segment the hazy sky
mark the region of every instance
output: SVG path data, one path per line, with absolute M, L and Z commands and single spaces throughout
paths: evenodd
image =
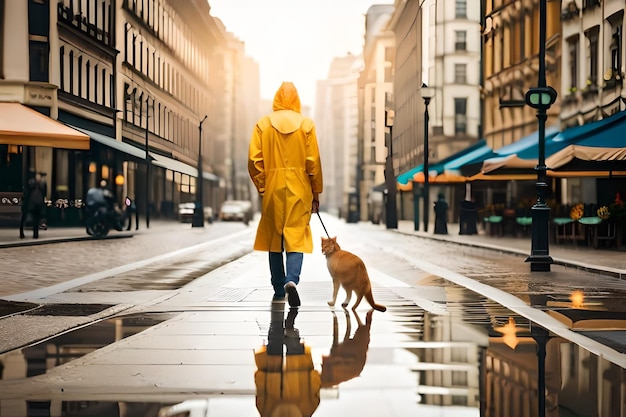
M 298 90 L 303 105 L 314 106 L 316 81 L 327 78 L 330 63 L 333 57 L 344 56 L 349 52 L 356 55 L 361 54 L 364 40 L 365 13 L 372 4 L 393 4 L 391 0 L 377 2 L 370 0 L 209 0 L 212 15 L 222 20 L 227 30 L 245 43 L 246 54 L 259 63 L 260 68 L 261 94 L 263 98 L 271 99 L 282 81 L 292 81 Z

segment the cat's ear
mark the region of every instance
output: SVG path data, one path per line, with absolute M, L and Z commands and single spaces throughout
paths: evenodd
M 336 242 L 337 238 L 336 236 L 331 239 L 333 240 L 331 241 Z

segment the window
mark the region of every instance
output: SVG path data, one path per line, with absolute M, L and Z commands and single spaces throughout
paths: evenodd
M 74 93 L 74 52 L 70 50 L 69 55 L 69 78 L 68 78 L 70 86 L 69 91 L 70 95 Z
M 78 91 L 77 95 L 82 98 L 83 88 L 82 90 L 83 84 L 83 57 L 79 55 L 78 60 Z
M 91 99 L 91 86 L 92 88 L 91 81 L 91 65 L 89 60 L 87 60 L 85 73 L 86 95 L 86 99 L 89 100 Z
M 455 13 L 456 18 L 466 18 L 467 16 L 467 0 L 456 0 Z
M 578 37 L 571 39 L 567 42 L 568 47 L 569 67 L 570 81 L 570 93 L 574 92 L 577 87 L 578 79 Z
M 30 40 L 29 45 L 30 69 L 30 81 L 35 81 L 48 82 L 48 62 L 49 58 L 48 47 L 48 43 L 38 41 Z
M 466 50 L 466 31 L 455 31 L 455 50 L 458 51 L 462 51 Z
M 465 64 L 455 64 L 455 83 L 458 84 L 466 84 L 467 82 L 467 65 Z
M 587 80 L 588 84 L 593 84 L 597 83 L 598 77 L 598 57 L 599 47 L 598 43 L 599 33 L 599 26 L 587 31 L 585 35 L 587 39 L 588 46 L 587 55 Z
M 93 82 L 94 88 L 94 102 L 99 104 L 98 99 L 99 82 L 98 79 L 98 70 L 99 72 L 98 64 L 94 64 L 94 78 Z
M 622 26 L 620 25 L 613 28 L 612 40 L 610 45 L 611 55 L 611 64 L 612 76 L 614 77 L 620 73 L 622 64 L 621 61 L 622 60 L 621 53 L 621 46 L 622 42 L 621 38 L 622 32 Z
M 60 89 L 61 91 L 65 91 L 65 48 L 63 45 L 60 49 Z
M 465 98 L 454 98 L 455 118 L 455 134 L 463 134 L 467 132 L 467 117 L 466 113 L 467 99 Z

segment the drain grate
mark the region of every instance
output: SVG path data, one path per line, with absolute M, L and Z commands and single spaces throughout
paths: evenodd
M 234 302 L 242 300 L 252 293 L 255 289 L 245 288 L 223 288 L 218 291 L 202 301 L 215 302 Z

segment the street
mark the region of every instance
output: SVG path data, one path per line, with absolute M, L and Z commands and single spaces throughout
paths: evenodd
M 535 337 L 536 323 L 549 330 L 546 378 L 548 404 L 563 415 L 592 415 L 599 406 L 605 411 L 599 415 L 614 416 L 625 411 L 618 397 L 608 400 L 625 381 L 623 345 L 603 341 L 588 332 L 572 331 L 544 311 L 572 306 L 572 288 L 583 292 L 588 309 L 624 312 L 625 281 L 555 264 L 550 276 L 531 274 L 520 256 L 397 233 L 368 223 L 346 224 L 331 216 L 323 216 L 327 228 L 343 248 L 361 256 L 368 268 L 376 301 L 387 306 L 387 312 L 369 312 L 365 300 L 356 312 L 326 305 L 333 288 L 318 242 L 314 253 L 306 256 L 299 290 L 304 305 L 295 313 L 282 303 L 272 303 L 266 254 L 250 251 L 256 225 L 219 222 L 200 230 L 177 224 L 127 238 L 1 249 L 0 256 L 13 263 L 14 287 L 4 286 L 2 299 L 33 309 L 33 314 L 15 314 L 0 320 L 3 373 L 0 383 L 0 415 L 36 415 L 32 408 L 43 403 L 51 415 L 157 415 L 175 404 L 196 400 L 179 405 L 219 416 L 255 416 L 273 400 L 271 373 L 259 358 L 275 343 L 291 348 L 303 344 L 313 366 L 307 370 L 311 383 L 293 400 L 300 405 L 321 399 L 314 415 L 406 416 L 411 415 L 481 416 L 490 407 L 495 415 L 531 415 L 536 409 L 538 373 Z M 605 369 L 599 394 L 587 371 L 590 359 L 598 369 Z M 513 411 L 504 400 L 503 381 L 516 386 L 506 392 L 519 407 Z M 316 239 L 325 232 L 314 217 L 311 224 Z M 286 374 L 282 376 L 293 386 L 302 380 Z M 23 281 L 24 265 L 32 265 L 28 272 L 30 283 Z M 39 304 L 46 306 L 44 314 L 35 313 Z M 579 409 L 579 414 L 565 414 L 566 409 Z

